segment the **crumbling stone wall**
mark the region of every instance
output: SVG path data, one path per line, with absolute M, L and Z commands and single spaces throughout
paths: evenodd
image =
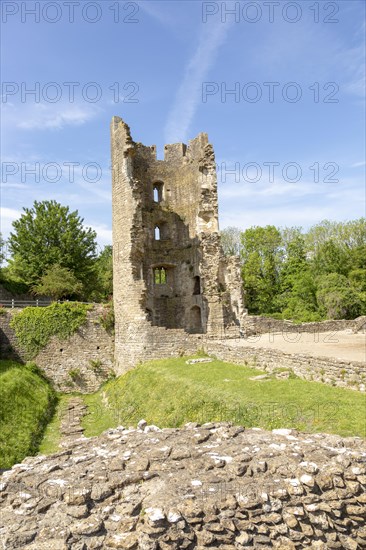
M 67 340 L 61 340 L 56 337 L 52 337 L 48 344 L 33 360 L 49 379 L 58 391 L 67 392 L 77 391 L 84 393 L 95 392 L 105 380 L 112 374 L 114 365 L 114 339 L 102 326 L 99 319 L 102 312 L 102 306 L 96 306 L 87 313 L 87 323 L 83 325 Z M 21 348 L 14 331 L 10 326 L 11 317 L 19 310 L 13 309 L 0 316 L 0 359 L 12 359 L 23 362 L 30 359 L 25 350 Z
M 48 296 L 39 295 L 41 296 L 35 296 L 29 293 L 23 294 L 14 294 L 7 290 L 0 282 L 0 306 L 3 302 L 7 302 L 12 300 L 19 301 L 34 302 L 38 299 L 40 301 L 45 301 L 50 302 L 51 298 Z
M 172 357 L 179 355 L 193 355 L 200 349 L 222 360 L 242 364 L 246 362 L 251 366 L 271 373 L 279 368 L 290 369 L 298 376 L 304 379 L 357 390 L 366 391 L 366 369 L 365 362 L 341 360 L 336 358 L 313 356 L 305 353 L 301 354 L 287 353 L 277 349 L 260 348 L 241 345 L 242 339 L 230 338 L 231 332 L 230 326 L 217 337 L 219 326 L 216 334 L 189 334 L 183 330 L 150 326 L 149 330 L 138 322 L 127 325 L 119 339 L 120 344 L 124 341 L 129 355 L 136 364 L 149 360 Z M 99 386 L 109 375 L 114 366 L 114 340 L 99 323 L 100 312 L 97 306 L 93 311 L 88 312 L 88 322 L 66 341 L 62 341 L 54 337 L 34 360 L 53 382 L 58 390 L 68 392 L 72 391 L 91 392 L 96 391 Z M 9 325 L 11 317 L 17 310 L 10 310 L 4 315 L 0 315 L 0 358 L 24 361 L 28 359 L 26 353 L 21 348 L 13 330 Z M 349 329 L 364 325 L 355 321 L 347 321 Z M 76 370 L 81 375 L 73 380 L 69 373 Z M 144 341 L 140 341 L 141 330 L 144 330 Z M 128 370 L 130 363 L 122 366 L 122 370 Z
M 10 326 L 10 322 L 13 314 L 19 310 L 14 309 L 12 310 L 6 310 L 4 313 L 0 314 L 0 359 L 11 359 L 19 361 L 25 361 L 25 355 L 24 350 L 21 350 L 17 339 L 14 330 Z
M 324 434 L 303 434 L 294 430 L 280 429 L 270 432 L 254 428 L 250 429 L 225 423 L 188 424 L 182 429 L 160 429 L 140 421 L 137 429 L 120 427 L 93 438 L 81 438 L 72 442 L 68 448 L 50 456 L 29 457 L 2 475 L 0 484 L 1 538 L 5 548 L 30 550 L 129 549 L 171 550 L 214 548 L 225 550 L 265 549 L 292 550 L 305 548 L 321 550 L 336 549 L 360 550 L 366 547 L 366 449 L 364 440 L 356 437 L 345 438 Z
M 133 141 L 129 127 L 118 117 L 113 117 L 111 126 L 113 210 L 114 304 L 116 320 L 116 339 L 115 356 L 119 374 L 133 367 L 154 333 L 155 351 L 161 348 L 160 357 L 165 356 L 166 342 L 172 334 L 172 341 L 181 347 L 187 343 L 187 334 L 212 334 L 224 327 L 232 327 L 232 335 L 238 335 L 244 312 L 239 263 L 234 259 L 226 259 L 221 248 L 218 230 L 217 180 L 214 152 L 206 134 L 201 133 L 187 145 L 183 144 L 165 145 L 165 160 L 157 160 L 155 146 L 148 147 Z M 169 333 L 173 329 L 180 332 Z
M 282 320 L 266 317 L 252 315 L 248 315 L 244 318 L 243 325 L 243 330 L 247 336 L 259 334 L 265 334 L 273 332 L 292 333 L 301 333 L 305 332 L 317 334 L 323 332 L 335 332 L 349 329 L 353 332 L 360 332 L 365 330 L 366 324 L 366 316 L 362 316 L 352 320 L 328 320 L 316 322 L 297 323 L 287 320 Z
M 235 341 L 215 340 L 208 340 L 203 343 L 205 351 L 221 360 L 241 364 L 248 363 L 248 366 L 271 373 L 279 369 L 288 369 L 301 378 L 306 380 L 324 383 L 330 385 L 366 392 L 366 363 L 359 361 L 348 361 L 330 357 L 314 356 L 307 354 L 290 354 L 277 349 L 259 348 L 247 346 L 235 345 Z

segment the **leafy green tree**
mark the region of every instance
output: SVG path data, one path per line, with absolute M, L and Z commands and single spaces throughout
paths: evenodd
M 321 273 L 325 274 L 334 272 L 347 275 L 349 271 L 359 268 L 366 269 L 366 218 L 359 219 L 346 222 L 332 222 L 328 220 L 324 220 L 320 223 L 312 227 L 305 236 L 307 248 L 313 260 L 313 272 L 318 275 Z
M 248 310 L 254 313 L 269 313 L 275 311 L 274 299 L 278 292 L 279 288 L 279 277 L 282 254 L 281 243 L 281 235 L 279 231 L 276 227 L 267 225 L 266 227 L 255 227 L 245 230 L 242 234 L 242 245 L 241 254 L 243 265 L 242 272 Z
M 20 277 L 27 283 L 33 285 L 37 284 L 50 266 L 57 264 L 62 267 L 67 268 L 75 274 L 76 278 L 86 286 L 94 268 L 96 253 L 96 232 L 89 228 L 84 228 L 83 221 L 78 215 L 78 211 L 70 212 L 68 207 L 64 206 L 52 200 L 39 202 L 35 201 L 32 209 L 24 208 L 24 214 L 17 220 L 13 222 L 14 232 L 10 234 L 9 245 L 13 256 L 10 262 L 10 268 L 12 273 Z
M 48 268 L 44 275 L 41 278 L 39 283 L 32 288 L 33 292 L 38 295 L 42 295 L 51 296 L 53 299 L 58 300 L 64 297 L 75 295 L 76 296 L 81 294 L 83 286 L 82 284 L 68 268 L 61 267 L 59 264 L 54 264 Z
M 366 218 L 358 218 L 360 219 L 348 221 L 344 223 L 340 223 L 338 233 L 339 233 L 339 237 L 343 244 L 349 249 L 353 249 L 361 247 L 365 248 L 366 242 Z
M 281 266 L 279 292 L 274 301 L 277 310 L 282 312 L 284 318 L 292 319 L 299 321 L 319 320 L 320 315 L 316 313 L 317 309 L 316 292 L 316 286 L 314 282 L 314 278 L 310 271 L 310 267 L 307 255 L 305 240 L 301 228 L 294 227 L 292 228 L 287 228 L 281 231 L 283 251 L 283 260 Z
M 220 232 L 221 244 L 223 249 L 226 256 L 239 255 L 241 247 L 241 230 L 236 227 L 231 226 L 226 228 Z
M 348 277 L 351 287 L 355 289 L 356 291 L 361 292 L 366 292 L 366 277 L 365 270 L 363 269 L 353 269 L 348 275 Z
M 328 240 L 321 244 L 317 249 L 312 260 L 312 268 L 315 275 L 336 273 L 344 275 L 347 275 L 350 267 L 350 254 L 342 245 L 334 240 Z
M 309 265 L 306 256 L 305 240 L 300 228 L 290 228 L 282 231 L 281 236 L 283 248 L 283 260 L 281 266 L 281 292 L 286 292 L 291 291 L 300 273 L 309 270 Z
M 113 292 L 113 251 L 111 245 L 106 245 L 98 257 L 96 261 L 94 273 L 93 286 L 90 293 L 90 298 L 94 301 L 105 301 L 109 299 Z
M 340 232 L 339 227 L 339 223 L 328 220 L 324 220 L 319 223 L 311 227 L 308 231 L 306 235 L 306 241 L 308 250 L 314 253 L 316 252 L 318 248 L 326 242 L 332 240 L 338 241 Z
M 290 292 L 286 295 L 286 299 L 285 301 L 281 295 L 281 308 L 283 318 L 290 319 L 301 322 L 318 321 L 324 318 L 318 309 L 318 305 L 316 295 L 317 287 L 313 276 L 309 269 L 302 270 L 293 281 Z
M 330 274 L 319 276 L 317 280 L 317 298 L 319 305 L 320 311 L 324 313 L 327 318 L 334 319 L 353 319 L 363 313 L 363 303 L 360 294 L 351 287 L 349 280 L 345 276 L 338 273 L 330 273 Z
M 5 242 L 2 237 L 2 235 L 0 232 L 0 266 L 1 266 L 5 258 L 5 251 L 4 246 L 5 248 Z

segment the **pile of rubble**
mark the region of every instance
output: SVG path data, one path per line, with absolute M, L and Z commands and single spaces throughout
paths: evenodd
M 160 550 L 181 549 L 252 549 L 277 548 L 282 550 L 299 548 L 356 550 L 366 548 L 366 444 L 361 438 L 345 438 L 323 434 L 302 434 L 292 430 L 275 430 L 271 432 L 234 426 L 229 423 L 188 424 L 182 429 L 160 429 L 141 420 L 137 428 L 119 428 L 110 430 L 97 437 L 75 439 L 68 448 L 49 456 L 30 457 L 3 474 L 0 480 L 0 510 L 2 521 L 0 533 L 4 549 L 50 550 L 123 549 Z

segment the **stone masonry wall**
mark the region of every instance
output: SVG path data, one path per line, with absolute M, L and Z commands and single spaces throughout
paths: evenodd
M 198 550 L 218 548 L 222 550 L 263 550 L 271 548 L 281 550 L 361 550 L 366 548 L 366 451 L 364 439 L 356 437 L 343 438 L 327 434 L 304 434 L 288 429 L 276 429 L 271 432 L 223 423 L 188 424 L 182 429 L 160 429 L 141 420 L 137 427 L 110 429 L 97 437 L 76 439 L 68 447 L 53 455 L 30 457 L 3 474 L 0 482 L 1 539 L 6 549 L 41 550 L 123 549 L 128 550 Z
M 365 391 L 366 379 L 366 366 L 364 362 L 351 361 L 345 361 L 334 358 L 312 356 L 304 354 L 291 354 L 272 349 L 235 345 L 235 341 L 205 340 L 204 347 L 205 351 L 221 360 L 241 364 L 248 363 L 248 365 L 271 373 L 277 369 L 284 368 L 292 370 L 298 376 L 303 379 L 356 390 Z
M 14 294 L 10 292 L 0 283 L 0 306 L 2 302 L 9 301 L 13 299 L 17 301 L 24 301 L 35 302 L 37 299 L 41 301 L 51 301 L 50 297 L 46 296 L 36 296 L 29 293 L 27 294 Z
M 163 357 L 191 345 L 189 335 L 212 333 L 219 327 L 231 327 L 237 336 L 244 311 L 241 280 L 233 292 L 240 275 L 239 264 L 226 259 L 222 251 L 218 229 L 217 181 L 214 152 L 206 134 L 202 133 L 187 144 L 166 145 L 164 160 L 157 160 L 155 146 L 147 146 L 133 141 L 129 127 L 118 117 L 113 117 L 111 127 L 113 235 L 113 279 L 116 326 L 115 355 L 117 372 L 121 374 L 146 356 L 147 345 L 153 340 L 154 348 L 153 355 Z
M 135 324 L 123 325 L 120 340 L 121 345 L 125 347 L 124 362 L 120 363 L 120 374 L 145 361 L 193 354 L 202 349 L 222 360 L 242 364 L 247 363 L 251 366 L 271 373 L 280 368 L 290 369 L 298 376 L 304 379 L 352 389 L 365 391 L 366 369 L 364 362 L 347 361 L 326 357 L 317 357 L 304 354 L 292 354 L 273 349 L 240 346 L 241 340 L 230 338 L 223 332 L 221 339 L 213 339 L 204 334 L 188 334 L 183 330 L 152 327 L 141 336 L 146 327 L 143 322 L 141 325 Z M 88 322 L 66 341 L 62 341 L 54 337 L 34 360 L 55 385 L 58 390 L 68 392 L 72 391 L 91 392 L 96 391 L 100 385 L 110 374 L 113 364 L 114 340 L 97 321 L 101 312 L 100 305 L 88 314 Z M 0 317 L 0 358 L 26 361 L 27 357 L 9 324 L 11 317 L 18 310 L 10 310 Z M 327 327 L 356 328 L 364 324 L 356 321 L 325 322 Z M 79 371 L 80 375 L 73 380 L 70 375 L 70 371 Z M 310 333 L 315 328 L 309 326 Z M 93 369 L 92 360 L 96 362 Z M 310 322 L 308 325 L 319 325 Z M 116 325 L 116 335 L 119 329 Z
M 243 324 L 242 326 L 246 336 L 251 336 L 257 334 L 264 334 L 272 332 L 300 333 L 303 332 L 314 333 L 338 331 L 349 329 L 355 332 L 363 330 L 364 325 L 366 325 L 366 319 L 365 315 L 354 320 L 328 320 L 317 322 L 310 322 L 297 324 L 291 321 L 282 320 L 266 317 L 249 315 L 244 317 Z
M 0 359 L 10 359 L 22 362 L 26 361 L 26 353 L 21 349 L 18 341 L 15 334 L 14 330 L 10 327 L 10 323 L 12 316 L 22 310 L 15 308 L 13 309 L 8 309 L 0 314 Z
M 79 328 L 68 340 L 61 340 L 56 337 L 52 337 L 49 343 L 33 360 L 44 373 L 53 383 L 56 390 L 64 392 L 78 391 L 84 393 L 96 392 L 102 382 L 110 376 L 113 370 L 114 339 L 108 334 L 99 321 L 103 306 L 95 306 L 93 310 L 87 313 L 87 323 Z M 13 330 L 10 326 L 11 317 L 19 310 L 13 309 L 0 316 L 0 359 L 12 359 L 24 362 L 30 359 L 21 347 Z
M 28 295 L 15 295 L 10 292 L 0 283 L 0 305 L 2 301 L 6 301 L 14 299 L 21 300 L 34 300 L 34 296 Z

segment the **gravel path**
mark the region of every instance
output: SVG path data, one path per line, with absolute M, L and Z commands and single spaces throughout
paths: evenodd
M 233 340 L 230 341 L 230 346 L 236 345 L 236 346 L 277 349 L 286 353 L 302 354 L 303 353 L 315 356 L 323 356 L 352 361 L 366 361 L 366 335 L 361 333 L 356 334 L 346 331 L 339 331 L 319 333 L 283 333 L 279 332 L 263 334 L 248 337 L 247 339 Z

